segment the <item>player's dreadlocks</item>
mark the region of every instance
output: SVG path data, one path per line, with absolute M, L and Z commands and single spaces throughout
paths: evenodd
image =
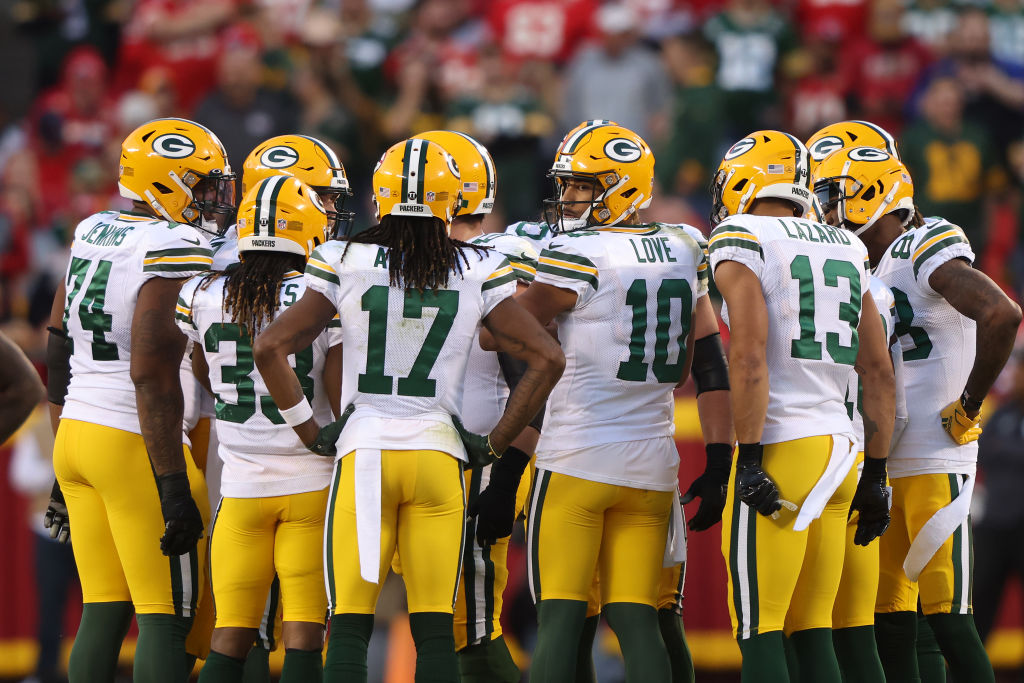
M 279 302 L 279 291 L 285 274 L 291 271 L 303 272 L 306 261 L 302 255 L 280 252 L 254 251 L 246 254 L 241 262 L 230 267 L 223 273 L 216 273 L 208 276 L 201 286 L 204 290 L 220 276 L 226 277 L 224 298 L 225 310 L 230 313 L 232 321 L 243 326 L 253 340 L 265 324 L 273 321 Z
M 388 265 L 391 286 L 421 291 L 434 290 L 447 286 L 451 272 L 462 274 L 464 265 L 468 266 L 467 249 L 477 253 L 481 259 L 490 249 L 486 247 L 470 244 L 449 238 L 444 222 L 435 217 L 406 217 L 387 215 L 382 217 L 379 224 L 353 237 L 350 242 L 377 244 L 388 249 Z M 347 245 L 342 260 L 349 249 Z

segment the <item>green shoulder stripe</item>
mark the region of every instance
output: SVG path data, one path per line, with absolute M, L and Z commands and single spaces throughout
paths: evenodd
M 932 226 L 928 228 L 921 240 L 922 244 L 932 238 L 950 230 L 955 229 L 959 230 L 958 226 L 956 226 L 946 221 L 942 221 L 932 225 Z
M 193 248 L 173 248 L 146 252 L 144 259 L 176 257 L 195 256 L 208 258 L 212 258 L 212 252 L 210 249 L 199 247 Z
M 494 279 L 486 280 L 481 287 L 481 291 L 488 291 L 510 282 L 514 283 L 518 279 L 515 273 L 512 272 Z
M 718 235 L 722 233 L 743 233 L 748 234 L 754 237 L 753 233 L 747 229 L 737 225 L 725 223 L 720 225 L 713 230 L 710 235 L 709 240 L 713 240 Z
M 309 263 L 306 264 L 305 274 L 314 276 L 336 285 L 340 285 L 340 280 L 336 274 L 327 271 L 319 268 Z
M 341 323 L 340 318 L 336 317 L 329 322 L 327 326 L 329 329 L 332 328 L 340 329 L 342 327 Z
M 932 245 L 927 249 L 918 257 L 914 259 L 913 266 L 913 271 L 916 278 L 922 265 L 930 258 L 944 249 L 959 244 L 969 244 L 962 235 L 958 234 L 941 240 Z
M 154 263 L 143 266 L 143 272 L 189 273 L 190 272 L 200 272 L 209 271 L 211 264 L 203 261 L 194 261 L 196 262 L 172 263 Z
M 578 280 L 589 283 L 596 291 L 598 288 L 598 281 L 597 277 L 589 273 L 566 269 L 551 265 L 542 262 L 537 266 L 537 271 L 541 273 Z
M 591 260 L 585 257 L 550 249 L 546 249 L 541 252 L 540 259 L 542 260 L 546 258 L 555 259 L 580 265 L 592 269 L 597 270 L 597 268 Z
M 748 240 L 740 238 L 721 238 L 711 243 L 709 247 L 709 254 L 713 254 L 718 250 L 725 247 L 736 247 L 746 249 L 758 253 L 761 259 L 764 260 L 763 250 L 759 243 L 752 240 Z

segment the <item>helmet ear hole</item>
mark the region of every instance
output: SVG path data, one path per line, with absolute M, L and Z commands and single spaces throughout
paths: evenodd
M 162 194 L 171 194 L 173 191 L 165 185 L 158 182 L 154 182 L 153 187 L 158 190 Z
M 875 186 L 871 186 L 863 193 L 861 198 L 866 201 L 869 201 L 874 198 L 875 194 Z
M 627 199 L 637 192 L 637 188 L 632 187 L 622 192 L 622 197 Z
M 737 182 L 733 187 L 732 190 L 736 192 L 741 192 L 749 180 L 746 178 L 740 178 Z

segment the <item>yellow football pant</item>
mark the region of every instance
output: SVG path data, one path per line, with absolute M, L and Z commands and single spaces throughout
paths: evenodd
M 657 610 L 670 609 L 682 616 L 683 602 L 683 590 L 685 575 L 685 562 L 673 566 L 661 569 L 658 585 Z M 599 615 L 601 611 L 600 576 L 596 576 L 588 597 L 588 602 L 586 616 L 591 617 Z
M 328 584 L 331 613 L 372 614 L 396 550 L 400 556 L 410 612 L 452 612 L 459 578 L 465 528 L 465 493 L 460 461 L 443 452 L 426 450 L 381 451 L 381 511 L 380 574 L 378 584 L 367 582 L 361 578 L 356 527 L 354 454 L 350 453 L 337 462 L 329 500 L 327 528 L 325 532 Z
M 842 573 L 848 511 L 857 482 L 856 468 L 852 469 L 820 515 L 805 531 L 797 532 L 792 529 L 797 513 L 782 508 L 775 519 L 758 514 L 755 510 L 735 499 L 735 462 L 730 477 L 722 530 L 722 547 L 726 562 L 728 579 L 728 604 L 734 634 L 739 640 L 782 629 L 787 633 L 815 628 L 831 628 L 833 606 Z M 782 498 L 800 506 L 826 469 L 833 446 L 832 436 L 818 436 L 764 446 L 762 466 L 778 486 Z
M 951 474 L 926 474 L 892 479 L 893 499 L 890 527 L 880 540 L 880 578 L 875 610 L 882 613 L 916 611 L 919 597 L 924 614 L 971 614 L 973 548 L 970 516 L 965 520 L 945 542 L 925 566 L 915 584 L 904 574 L 903 565 L 911 544 L 926 522 L 940 509 L 946 506 L 959 495 L 967 475 Z
M 168 558 L 160 550 L 160 539 L 165 530 L 156 483 L 142 435 L 113 428 L 70 419 L 61 419 L 54 448 L 54 469 L 67 503 L 69 516 L 75 523 L 72 543 L 81 583 L 84 603 L 131 601 L 139 614 L 172 614 L 192 617 L 199 599 L 206 543 L 198 542 L 196 552 Z M 188 476 L 193 497 L 205 521 L 209 519 L 209 506 L 204 478 L 193 462 L 189 449 L 183 446 Z
M 561 599 L 587 601 L 598 572 L 600 576 L 601 604 L 627 602 L 657 606 L 658 587 L 674 491 L 654 491 L 601 483 L 539 469 L 532 494 L 528 530 L 529 574 L 534 600 Z
M 845 553 L 841 579 L 832 614 L 832 629 L 839 629 L 874 625 L 875 598 L 877 594 L 879 581 L 879 542 L 874 541 L 867 546 L 855 545 L 854 540 L 859 513 L 854 512 L 850 518 L 846 528 Z M 859 452 L 855 463 L 854 472 L 864 458 L 864 452 Z
M 476 529 L 475 522 L 471 520 L 468 525 L 462 567 L 455 605 L 454 624 L 456 652 L 484 640 L 494 640 L 502 635 L 500 618 L 503 602 L 503 594 L 508 580 L 507 551 L 510 537 L 500 539 L 488 548 L 483 548 L 478 545 L 475 538 Z M 490 470 L 490 466 L 468 471 L 464 473 L 469 500 L 473 500 L 489 483 Z M 516 497 L 516 517 L 520 515 L 528 499 L 534 469 L 528 466 L 522 476 Z
M 322 548 L 328 489 L 298 494 L 259 498 L 224 498 L 217 509 L 211 543 L 211 563 L 217 627 L 259 628 L 264 618 L 266 601 L 276 573 L 279 579 L 283 621 L 322 623 L 326 620 L 327 600 L 324 585 Z
M 204 660 L 208 658 L 215 619 L 213 599 L 205 597 L 198 605 L 186 642 L 186 652 Z M 188 435 L 191 445 L 190 450 L 197 468 L 206 476 L 208 458 L 210 447 L 213 419 L 203 417 L 198 420 L 195 427 Z M 203 583 L 200 593 L 204 596 L 212 596 L 212 588 L 209 563 L 209 543 L 205 540 L 201 542 L 207 546 L 203 563 L 200 569 Z

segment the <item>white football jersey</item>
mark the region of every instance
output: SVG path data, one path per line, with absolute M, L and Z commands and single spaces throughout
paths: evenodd
M 489 434 L 502 416 L 510 391 L 500 367 L 496 351 L 483 351 L 478 341 L 471 346 L 467 367 L 459 416 L 469 431 L 480 434 Z M 471 243 L 490 247 L 507 258 L 515 273 L 518 281 L 527 284 L 533 280 L 536 270 L 538 252 L 530 240 L 509 233 L 490 233 L 474 238 Z
M 870 276 L 870 292 L 881 317 L 884 334 L 888 344 L 895 334 L 896 322 L 895 301 L 891 291 L 878 277 Z M 862 383 L 856 371 L 850 373 L 850 382 L 846 401 L 848 411 L 853 421 L 856 447 L 860 451 L 864 450 L 863 433 L 863 394 Z M 890 348 L 896 381 L 895 390 L 895 415 L 905 425 L 907 416 L 905 392 L 902 382 L 902 351 L 897 341 Z
M 213 251 L 213 262 L 211 270 L 218 271 L 224 271 L 231 265 L 239 261 L 238 250 L 238 237 L 236 225 L 231 225 L 225 230 L 223 234 L 211 240 L 211 247 Z
M 185 284 L 179 298 L 176 315 L 178 326 L 196 344 L 196 352 L 203 352 L 208 366 L 210 383 L 214 393 L 219 456 L 224 464 L 221 481 L 221 494 L 227 497 L 246 498 L 288 495 L 324 489 L 329 485 L 334 461 L 310 453 L 292 429 L 285 423 L 254 362 L 251 337 L 224 309 L 226 277 L 219 277 L 211 281 L 196 277 Z M 339 324 L 336 319 L 307 349 L 289 357 L 318 423 L 324 425 L 334 420 L 323 382 L 323 369 L 328 348 L 341 342 Z M 300 298 L 306 289 L 302 274 L 294 271 L 285 275 L 280 289 L 277 315 Z
M 740 215 L 727 218 L 715 228 L 708 243 L 712 269 L 724 261 L 735 261 L 748 267 L 760 280 L 769 318 L 766 356 L 769 374 L 769 401 L 761 442 L 769 444 L 820 435 L 841 434 L 852 437 L 852 423 L 846 404 L 850 374 L 858 352 L 858 331 L 862 302 L 869 289 L 867 250 L 858 238 L 848 231 L 804 219 Z M 729 324 L 728 309 L 723 305 L 722 318 Z
M 547 247 L 548 243 L 557 236 L 549 224 L 542 222 L 521 221 L 516 223 L 511 224 L 506 227 L 505 233 L 511 235 L 530 241 L 538 253 Z
M 894 296 L 897 319 L 896 332 L 901 345 L 909 422 L 889 461 L 890 476 L 897 477 L 928 473 L 974 473 L 977 457 L 977 442 L 956 446 L 941 425 L 940 412 L 950 403 L 960 397 L 974 363 L 976 350 L 976 323 L 961 314 L 930 287 L 929 278 L 940 265 L 958 257 L 972 263 L 975 256 L 966 237 L 961 229 L 939 218 L 928 218 L 924 226 L 908 230 L 889 246 L 873 273 L 890 287 Z
M 558 334 L 566 359 L 566 370 L 548 399 L 544 428 L 537 450 L 537 467 L 594 481 L 639 488 L 670 490 L 677 485 L 678 455 L 673 443 L 673 392 L 684 371 L 687 341 L 697 300 L 707 294 L 707 264 L 703 247 L 688 231 L 672 225 L 653 225 L 572 232 L 556 236 L 540 254 L 535 281 L 576 292 L 577 302 L 573 309 L 557 317 Z M 650 442 L 654 446 L 623 448 L 623 442 Z
M 108 426 L 139 434 L 140 429 L 134 385 L 130 377 L 130 345 L 131 327 L 139 291 L 145 282 L 154 277 L 180 279 L 209 270 L 213 259 L 209 246 L 199 231 L 191 226 L 125 212 L 107 211 L 90 216 L 76 226 L 65 282 L 66 291 L 63 326 L 73 344 L 71 363 L 72 375 L 62 417 Z
M 452 272 L 447 288 L 423 293 L 391 286 L 388 265 L 388 249 L 371 243 L 329 242 L 316 249 L 306 265 L 307 286 L 332 301 L 341 318 L 344 349 L 342 407 L 353 404 L 357 407 L 338 442 L 338 453 L 342 456 L 358 448 L 407 450 L 435 449 L 465 460 L 465 452 L 450 419 L 461 409 L 464 378 L 471 347 L 476 344 L 481 321 L 502 301 L 515 293 L 516 274 L 506 258 L 493 250 L 482 254 L 466 249 L 462 275 Z

